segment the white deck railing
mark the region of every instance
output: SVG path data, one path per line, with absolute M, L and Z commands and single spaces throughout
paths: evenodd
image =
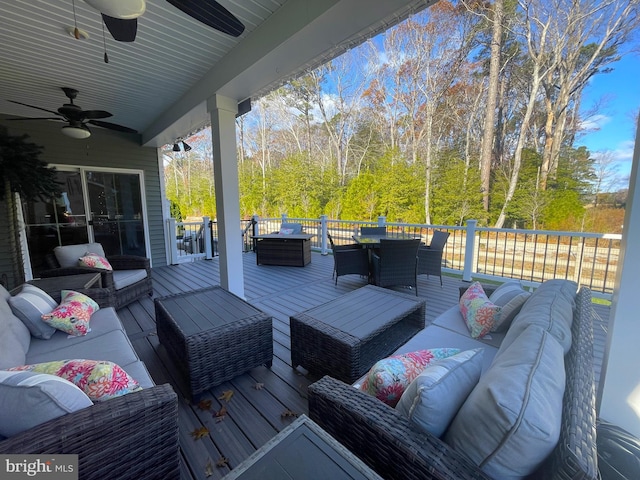
M 324 254 L 330 253 L 327 232 L 331 235 L 336 244 L 353 243 L 352 236 L 358 233 L 361 226 L 386 226 L 389 235 L 406 233 L 418 236 L 425 244 L 429 244 L 434 230 L 447 230 L 450 234 L 443 256 L 443 271 L 459 274 L 466 280 L 483 279 L 502 281 L 506 278 L 520 279 L 525 285 L 535 286 L 545 280 L 556 278 L 569 279 L 589 287 L 598 297 L 611 299 L 618 261 L 621 235 L 537 230 L 501 229 L 477 226 L 476 220 L 469 220 L 465 226 L 430 225 L 387 222 L 383 216 L 374 221 L 353 221 L 329 219 L 325 216 L 318 218 L 295 218 L 284 216 L 275 218 L 260 218 L 255 215 L 251 221 L 244 221 L 242 232 L 243 252 L 251 249 L 253 235 L 277 232 L 282 222 L 298 222 L 303 224 L 305 232 L 314 234 L 311 248 Z M 217 252 L 217 224 L 204 217 L 201 223 L 176 222 L 173 218 L 167 221 L 171 264 L 212 258 Z

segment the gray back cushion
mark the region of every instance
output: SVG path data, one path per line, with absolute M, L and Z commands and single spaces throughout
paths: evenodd
M 520 312 L 512 322 L 501 346 L 501 350 L 507 347 L 530 325 L 537 325 L 550 333 L 562 346 L 565 354 L 569 351 L 571 344 L 571 327 L 573 319 L 573 312 L 578 286 L 575 282 L 564 280 L 549 280 L 542 283 L 534 293 L 527 299 Z
M 30 345 L 31 335 L 28 329 L 23 322 L 14 315 L 7 301 L 11 296 L 0 284 L 0 369 L 4 369 L 25 364 L 26 354 Z
M 49 313 L 58 306 L 57 302 L 42 290 L 32 285 L 26 284 L 22 286 L 22 291 L 9 299 L 9 304 L 13 313 L 24 323 L 29 330 L 32 336 L 43 339 L 49 339 L 55 333 L 56 329 L 46 324 L 42 319 L 42 315 Z
M 78 266 L 79 258 L 83 257 L 86 253 L 94 253 L 99 255 L 105 257 L 104 251 L 100 243 L 86 243 L 88 244 L 83 244 L 60 246 L 54 247 L 54 254 L 61 267 L 73 267 Z
M 496 305 L 501 307 L 500 315 L 491 330 L 491 332 L 506 332 L 510 326 L 512 321 L 520 311 L 525 302 L 531 295 L 531 293 L 523 289 L 519 281 L 511 281 L 501 285 L 489 296 L 489 300 Z
M 445 436 L 445 441 L 458 451 L 466 455 L 487 474 L 494 478 L 522 478 L 534 472 L 553 450 L 559 438 L 562 413 L 562 401 L 565 385 L 564 356 L 562 347 L 550 333 L 536 325 L 530 325 L 507 349 L 498 353 L 491 367 L 482 377 L 458 412 Z

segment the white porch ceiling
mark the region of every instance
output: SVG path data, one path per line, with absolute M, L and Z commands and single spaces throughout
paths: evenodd
M 317 66 L 434 2 L 425 0 L 220 0 L 245 26 L 245 32 L 236 39 L 201 24 L 163 0 L 147 0 L 147 12 L 139 18 L 137 38 L 133 43 L 115 42 L 106 29 L 106 46 L 110 62 L 103 62 L 104 49 L 100 14 L 81 0 L 75 0 L 76 25 L 90 34 L 88 40 L 76 40 L 66 29 L 74 25 L 73 0 L 0 0 L 0 113 L 25 117 L 50 116 L 45 112 L 5 101 L 12 100 L 55 110 L 68 101 L 59 87 L 72 87 L 80 91 L 76 103 L 84 109 L 102 109 L 114 114 L 107 121 L 128 126 L 141 132 L 141 143 L 150 146 L 161 146 L 193 131 L 209 121 L 205 101 L 216 93 L 240 101 L 263 94 L 305 70 Z M 14 122 L 16 130 L 20 122 Z

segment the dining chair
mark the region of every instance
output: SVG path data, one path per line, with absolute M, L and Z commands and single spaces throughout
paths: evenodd
M 358 274 L 362 276 L 369 276 L 369 257 L 366 249 L 357 244 L 339 245 L 335 245 L 330 234 L 327 234 L 333 254 L 334 260 L 334 268 L 332 278 L 335 276 L 335 283 L 337 286 L 337 281 L 339 276 L 351 274 Z
M 440 279 L 441 287 L 443 286 L 442 277 L 442 259 L 445 246 L 450 233 L 442 230 L 435 230 L 432 237 L 430 245 L 426 246 L 420 246 L 418 250 L 418 275 L 425 274 L 429 276 L 438 276 Z
M 381 239 L 380 244 L 379 253 L 375 252 L 372 253 L 372 263 L 374 284 L 382 287 L 397 286 L 403 286 L 415 288 L 416 296 L 418 295 L 417 282 L 417 254 L 420 243 L 420 239 L 404 240 Z
M 360 235 L 364 236 L 369 235 L 386 235 L 387 231 L 386 226 L 382 226 L 370 227 L 369 227 L 364 226 L 360 227 Z

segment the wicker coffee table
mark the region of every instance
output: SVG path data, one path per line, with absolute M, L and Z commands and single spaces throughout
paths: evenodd
M 416 297 L 371 285 L 367 285 L 327 303 L 290 317 L 292 367 L 302 366 L 312 373 L 320 375 L 329 375 L 348 383 L 353 383 L 365 373 L 376 361 L 387 356 L 425 327 L 425 301 Z
M 192 395 L 195 395 L 260 365 L 265 365 L 270 368 L 272 364 L 273 350 L 272 318 L 240 298 L 218 286 L 155 299 L 156 322 L 159 341 L 166 349 L 172 359 L 187 377 Z

